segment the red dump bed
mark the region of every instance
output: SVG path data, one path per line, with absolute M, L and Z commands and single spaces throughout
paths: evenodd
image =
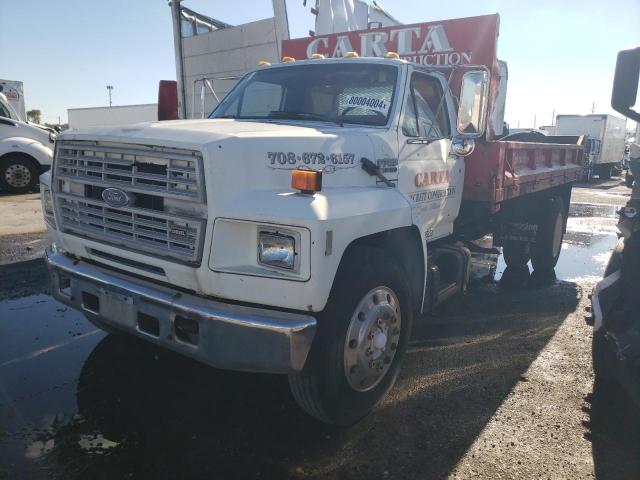
M 584 159 L 584 137 L 558 136 L 542 137 L 533 142 L 517 141 L 498 141 L 478 142 L 474 151 L 466 160 L 463 200 L 486 202 L 491 204 L 491 210 L 496 210 L 499 203 L 519 196 L 554 187 L 578 180 L 582 174 Z

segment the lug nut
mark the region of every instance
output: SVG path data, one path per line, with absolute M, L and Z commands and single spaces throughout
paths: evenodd
M 366 353 L 365 351 L 366 356 L 370 356 L 374 353 L 373 352 L 371 348 L 367 348 Z
M 357 373 L 358 369 L 358 367 L 354 365 L 350 369 L 350 373 L 353 374 Z
M 383 326 L 383 322 L 382 318 L 378 318 L 377 321 L 377 325 L 381 327 Z
M 392 349 L 390 350 L 395 350 L 397 348 L 397 344 L 395 343 L 391 343 L 390 348 Z

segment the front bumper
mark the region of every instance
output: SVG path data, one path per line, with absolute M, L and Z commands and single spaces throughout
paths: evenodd
M 54 298 L 80 311 L 91 320 L 135 335 L 218 368 L 273 373 L 290 373 L 300 371 L 304 365 L 315 333 L 316 321 L 312 316 L 228 304 L 176 291 L 166 287 L 97 267 L 59 252 L 47 252 L 46 260 L 51 276 L 51 290 Z

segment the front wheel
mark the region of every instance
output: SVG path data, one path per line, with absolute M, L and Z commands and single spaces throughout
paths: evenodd
M 36 166 L 33 162 L 18 155 L 10 155 L 0 162 L 0 189 L 12 194 L 26 193 L 34 190 L 38 180 L 38 172 Z
M 406 349 L 412 325 L 413 313 L 409 284 L 406 275 L 398 263 L 386 257 L 385 250 L 369 247 L 362 247 L 349 254 L 339 269 L 328 304 L 318 319 L 318 331 L 311 351 L 304 368 L 300 373 L 289 376 L 290 388 L 295 399 L 302 409 L 323 422 L 339 425 L 351 425 L 367 415 L 394 384 Z

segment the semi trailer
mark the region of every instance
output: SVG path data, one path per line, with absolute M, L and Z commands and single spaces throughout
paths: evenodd
M 495 59 L 499 17 L 485 16 L 311 37 L 282 42 L 283 62 L 274 65 L 264 62 L 243 77 L 206 119 L 154 122 L 115 128 L 94 128 L 63 132 L 56 143 L 53 171 L 42 179 L 43 214 L 55 242 L 45 258 L 51 273 L 53 297 L 77 309 L 102 330 L 135 336 L 216 367 L 288 375 L 292 394 L 304 411 L 327 423 L 351 424 L 366 415 L 395 383 L 413 326 L 442 302 L 467 290 L 471 252 L 480 249 L 473 241 L 491 234 L 504 251 L 509 271 L 527 272 L 529 259 L 538 275 L 552 277 L 565 230 L 572 183 L 580 178 L 584 163 L 582 137 L 546 136 L 544 142 L 500 141 L 507 66 Z

